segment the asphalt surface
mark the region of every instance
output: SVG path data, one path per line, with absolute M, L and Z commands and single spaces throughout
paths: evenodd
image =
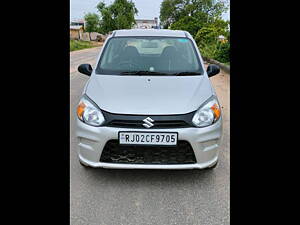
M 161 224 L 166 225 L 170 224 L 187 225 L 226 225 L 230 223 L 229 210 L 230 181 L 229 116 L 229 75 L 222 73 L 211 78 L 222 107 L 223 119 L 223 137 L 218 166 L 213 170 L 119 170 L 97 169 L 86 169 L 79 164 L 77 154 L 77 142 L 75 136 L 75 110 L 83 89 L 88 77 L 77 72 L 76 67 L 82 63 L 89 63 L 95 66 L 100 47 L 70 53 L 71 57 L 70 74 L 71 88 L 70 92 L 71 96 L 71 116 L 70 165 L 71 180 L 70 187 L 71 225 L 83 224 L 96 225 L 140 225 Z

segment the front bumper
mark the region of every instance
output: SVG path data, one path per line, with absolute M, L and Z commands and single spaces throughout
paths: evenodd
M 82 122 L 77 117 L 77 126 L 76 135 L 78 139 L 78 143 L 79 147 L 78 151 L 79 159 L 83 164 L 93 167 L 111 168 L 118 169 L 201 169 L 209 167 L 215 164 L 218 159 L 219 146 L 222 135 L 222 117 L 214 124 L 208 127 L 200 128 L 196 128 L 192 127 L 188 128 L 168 129 L 133 129 L 110 127 L 96 127 L 90 126 Z M 114 139 L 118 139 L 118 131 L 144 131 L 148 132 L 152 131 L 159 132 L 178 132 L 178 140 L 184 140 L 189 142 L 193 149 L 197 162 L 193 164 L 151 165 L 153 164 L 133 164 L 111 163 L 106 163 L 100 162 L 102 151 L 107 141 Z

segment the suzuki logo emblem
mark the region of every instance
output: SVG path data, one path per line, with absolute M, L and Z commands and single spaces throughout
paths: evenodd
M 142 124 L 144 127 L 149 128 L 155 125 L 151 122 L 154 122 L 154 120 L 149 117 L 146 118 L 142 121 L 146 123 Z

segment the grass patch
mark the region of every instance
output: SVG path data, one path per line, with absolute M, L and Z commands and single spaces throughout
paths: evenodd
M 88 41 L 74 40 L 70 40 L 70 51 L 74 51 L 88 48 L 95 47 L 95 46 L 92 42 Z

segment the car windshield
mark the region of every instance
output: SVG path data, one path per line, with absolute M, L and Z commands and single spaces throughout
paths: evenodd
M 190 39 L 186 38 L 154 37 L 113 37 L 108 42 L 101 57 L 96 70 L 96 74 L 133 75 L 175 75 L 180 76 L 195 75 L 199 75 L 203 74 L 203 69 L 201 65 L 194 46 Z

